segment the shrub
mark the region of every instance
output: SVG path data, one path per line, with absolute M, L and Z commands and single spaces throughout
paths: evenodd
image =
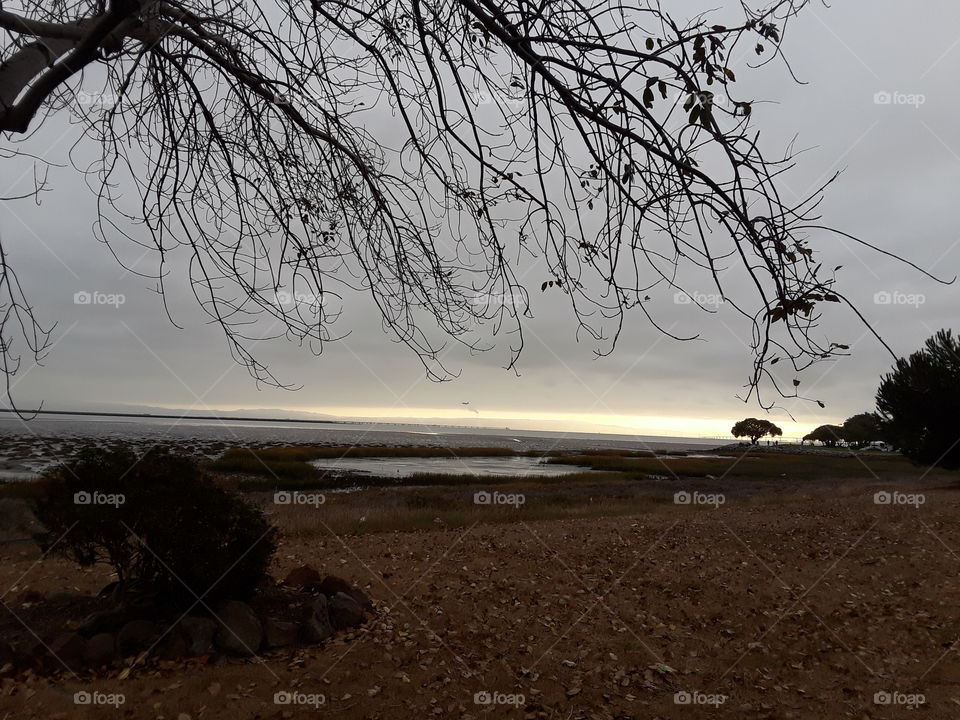
M 179 605 L 192 604 L 199 595 L 206 602 L 248 596 L 264 576 L 275 547 L 275 533 L 260 510 L 217 486 L 189 459 L 154 450 L 138 459 L 128 448 L 108 449 L 86 449 L 73 460 L 48 471 L 41 480 L 43 493 L 34 503 L 34 513 L 46 531 L 37 538 L 42 548 L 87 566 L 100 562 L 110 564 L 121 582 L 140 581 L 156 588 L 161 598 Z

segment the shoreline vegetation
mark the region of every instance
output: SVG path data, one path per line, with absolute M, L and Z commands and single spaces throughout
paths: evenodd
M 747 499 L 835 487 L 844 484 L 881 484 L 888 481 L 921 480 L 938 483 L 960 480 L 960 474 L 941 470 L 928 474 L 897 453 L 855 452 L 784 445 L 765 447 L 732 444 L 708 451 L 710 458 L 693 451 L 609 450 L 581 451 L 520 451 L 499 447 L 330 446 L 297 445 L 253 447 L 225 447 L 217 458 L 200 459 L 200 466 L 222 487 L 242 494 L 265 510 L 285 532 L 300 536 L 335 533 L 358 534 L 463 527 L 479 522 L 494 523 L 581 517 L 607 517 L 647 513 L 659 506 L 675 503 L 674 492 L 686 490 Z M 577 466 L 579 470 L 556 476 L 462 474 L 426 471 L 395 477 L 318 468 L 311 464 L 317 460 L 415 458 L 519 458 L 540 458 L 541 463 Z M 11 528 L 29 529 L 30 521 L 11 507 L 36 496 L 39 484 L 29 479 L 0 484 L 0 499 Z M 523 497 L 523 503 L 483 505 L 473 495 L 484 491 Z M 315 502 L 277 504 L 277 493 L 312 493 Z

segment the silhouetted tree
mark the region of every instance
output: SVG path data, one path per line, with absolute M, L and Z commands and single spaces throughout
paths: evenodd
M 756 444 L 760 438 L 766 436 L 777 437 L 782 436 L 782 430 L 777 426 L 768 420 L 753 418 L 748 418 L 738 421 L 733 427 L 731 432 L 734 437 L 749 437 L 752 444 Z
M 790 156 L 764 157 L 753 124 L 755 101 L 735 94 L 733 57 L 783 58 L 783 29 L 810 0 L 756 0 L 759 8 L 738 3 L 733 23 L 722 25 L 704 15 L 681 23 L 657 1 L 580 3 L 576 0 L 351 0 L 346 2 L 213 0 L 17 0 L 0 4 L 0 157 L 36 162 L 36 186 L 14 194 L 32 196 L 46 187 L 43 159 L 28 143 L 31 134 L 57 112 L 80 126 L 100 160 L 77 168 L 100 197 L 99 239 L 136 242 L 157 254 L 159 290 L 163 293 L 173 251 L 184 253 L 200 307 L 225 331 L 232 353 L 259 381 L 278 382 L 250 351 L 252 342 L 283 335 L 318 352 L 332 339 L 346 288 L 370 294 L 388 330 L 417 353 L 433 376 L 446 377 L 441 356 L 449 338 L 472 349 L 488 349 L 484 333 L 511 332 L 511 366 L 523 348 L 521 319 L 529 313 L 529 297 L 517 273 L 517 257 L 538 256 L 540 290 L 561 294 L 602 354 L 613 350 L 627 311 L 636 308 L 661 332 L 656 306 L 692 281 L 677 270 L 698 273 L 722 295 L 732 261 L 749 277 L 730 281 L 749 294 L 725 302 L 752 322 L 750 395 L 765 378 L 783 395 L 796 396 L 798 388 L 775 377 L 772 364 L 782 359 L 790 375 L 849 348 L 813 337 L 823 303 L 846 302 L 806 239 L 826 231 L 815 212 L 823 187 L 795 200 L 777 178 L 790 167 Z M 40 356 L 50 343 L 0 246 L 0 363 L 8 378 L 17 371 L 23 346 Z
M 841 428 L 841 436 L 844 441 L 858 448 L 862 448 L 869 443 L 881 439 L 880 418 L 876 413 L 867 412 L 852 416 L 846 420 Z
M 818 427 L 803 437 L 803 441 L 818 441 L 829 447 L 836 447 L 837 443 L 842 440 L 842 427 L 837 425 L 826 424 Z
M 907 358 L 898 359 L 891 373 L 884 376 L 878 389 L 876 398 L 884 439 L 908 457 L 918 462 L 953 469 L 960 467 L 960 343 L 950 330 L 941 330 L 925 342 L 924 347 Z

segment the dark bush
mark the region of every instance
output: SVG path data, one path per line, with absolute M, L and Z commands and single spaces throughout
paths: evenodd
M 112 566 L 123 584 L 155 587 L 162 598 L 178 605 L 191 605 L 199 595 L 207 602 L 248 596 L 264 576 L 275 547 L 275 533 L 260 510 L 217 486 L 189 459 L 155 450 L 138 459 L 129 449 L 87 449 L 75 459 L 48 471 L 41 480 L 43 493 L 34 503 L 34 513 L 46 532 L 37 538 L 43 548 L 87 566 L 101 561 Z
M 949 469 L 960 469 L 960 355 L 960 341 L 948 330 L 942 330 L 926 341 L 925 346 L 908 357 L 898 359 L 892 372 L 883 377 L 876 396 L 883 438 L 912 460 L 928 465 L 937 465 Z

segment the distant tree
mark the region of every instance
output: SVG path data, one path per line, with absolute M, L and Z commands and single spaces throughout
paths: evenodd
M 756 418 L 747 418 L 736 423 L 731 430 L 732 435 L 737 438 L 744 437 L 749 437 L 752 444 L 756 444 L 760 438 L 768 435 L 772 437 L 782 436 L 782 430 L 770 421 Z
M 960 362 L 960 341 L 948 330 L 940 330 L 937 334 L 927 340 L 924 347 L 907 358 L 898 359 L 891 373 L 883 377 L 876 396 L 883 438 L 913 460 L 950 469 L 960 468 Z
M 842 427 L 837 425 L 826 424 L 818 427 L 803 437 L 803 441 L 817 441 L 822 443 L 828 447 L 835 447 L 842 438 Z
M 841 428 L 840 437 L 846 442 L 858 448 L 862 448 L 869 443 L 881 439 L 880 418 L 876 413 L 867 412 L 855 415 L 847 419 Z

